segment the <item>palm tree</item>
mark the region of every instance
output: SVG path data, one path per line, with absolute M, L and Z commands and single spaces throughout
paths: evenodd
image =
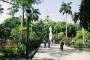
M 60 13 L 63 12 L 63 15 L 66 14 L 66 38 L 67 36 L 67 14 L 70 15 L 68 14 L 72 14 L 71 7 L 72 6 L 70 6 L 72 2 L 67 3 L 63 2 L 62 3 L 61 7 L 59 11 Z
M 13 18 L 15 14 L 16 13 L 20 10 L 18 10 L 19 6 L 17 5 L 11 5 L 13 6 L 7 9 L 11 12 L 7 13 L 12 16 Z
M 36 21 L 39 19 L 39 15 L 41 15 L 41 12 L 40 14 L 39 9 L 35 9 L 32 7 L 31 6 L 32 11 L 31 18 L 31 22 Z M 31 25 L 31 33 L 32 31 L 32 23 Z
M 26 55 L 28 59 L 28 48 L 29 40 L 28 42 L 30 34 L 29 33 L 29 23 L 33 22 L 34 21 L 38 20 L 39 17 L 38 16 L 39 12 L 38 11 L 40 10 L 32 8 L 29 7 L 26 11 L 27 13 L 27 40 L 26 51 Z M 31 27 L 31 33 L 32 31 L 32 25 Z
M 39 9 L 36 9 L 32 8 L 33 13 L 32 14 L 32 21 L 37 21 L 39 19 L 39 15 L 41 15 L 41 12 L 40 14 Z
M 74 22 L 76 24 L 79 18 L 79 13 L 78 12 L 74 12 L 74 14 L 72 14 L 72 19 Z

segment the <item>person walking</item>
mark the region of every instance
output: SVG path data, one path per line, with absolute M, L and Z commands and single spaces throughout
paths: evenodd
M 60 43 L 60 48 L 63 52 L 63 47 L 64 43 L 62 40 Z
M 48 40 L 48 48 L 50 48 L 50 40 Z

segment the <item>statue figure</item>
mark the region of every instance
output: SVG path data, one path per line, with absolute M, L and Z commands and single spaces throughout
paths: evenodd
M 49 38 L 51 45 L 52 43 L 52 29 L 50 25 L 49 30 Z

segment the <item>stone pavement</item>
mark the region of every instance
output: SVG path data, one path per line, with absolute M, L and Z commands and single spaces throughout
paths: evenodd
M 68 47 L 64 46 L 64 50 L 62 51 L 60 50 L 60 46 L 57 44 L 52 45 L 50 48 L 46 47 L 45 49 L 43 44 L 41 44 L 41 46 L 37 52 L 34 56 L 35 57 L 31 60 L 90 60 L 90 53 L 89 52 L 81 51 L 83 52 L 77 51 L 75 49 Z

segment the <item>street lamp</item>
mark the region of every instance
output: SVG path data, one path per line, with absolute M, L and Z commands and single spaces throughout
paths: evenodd
M 29 50 L 28 52 L 29 48 L 28 50 L 29 44 L 29 40 L 28 42 L 29 38 L 29 25 L 31 18 L 32 14 L 31 16 L 32 12 L 32 11 L 29 7 L 27 10 L 26 8 L 27 16 L 27 35 L 26 48 L 26 57 L 28 60 L 29 56 Z

